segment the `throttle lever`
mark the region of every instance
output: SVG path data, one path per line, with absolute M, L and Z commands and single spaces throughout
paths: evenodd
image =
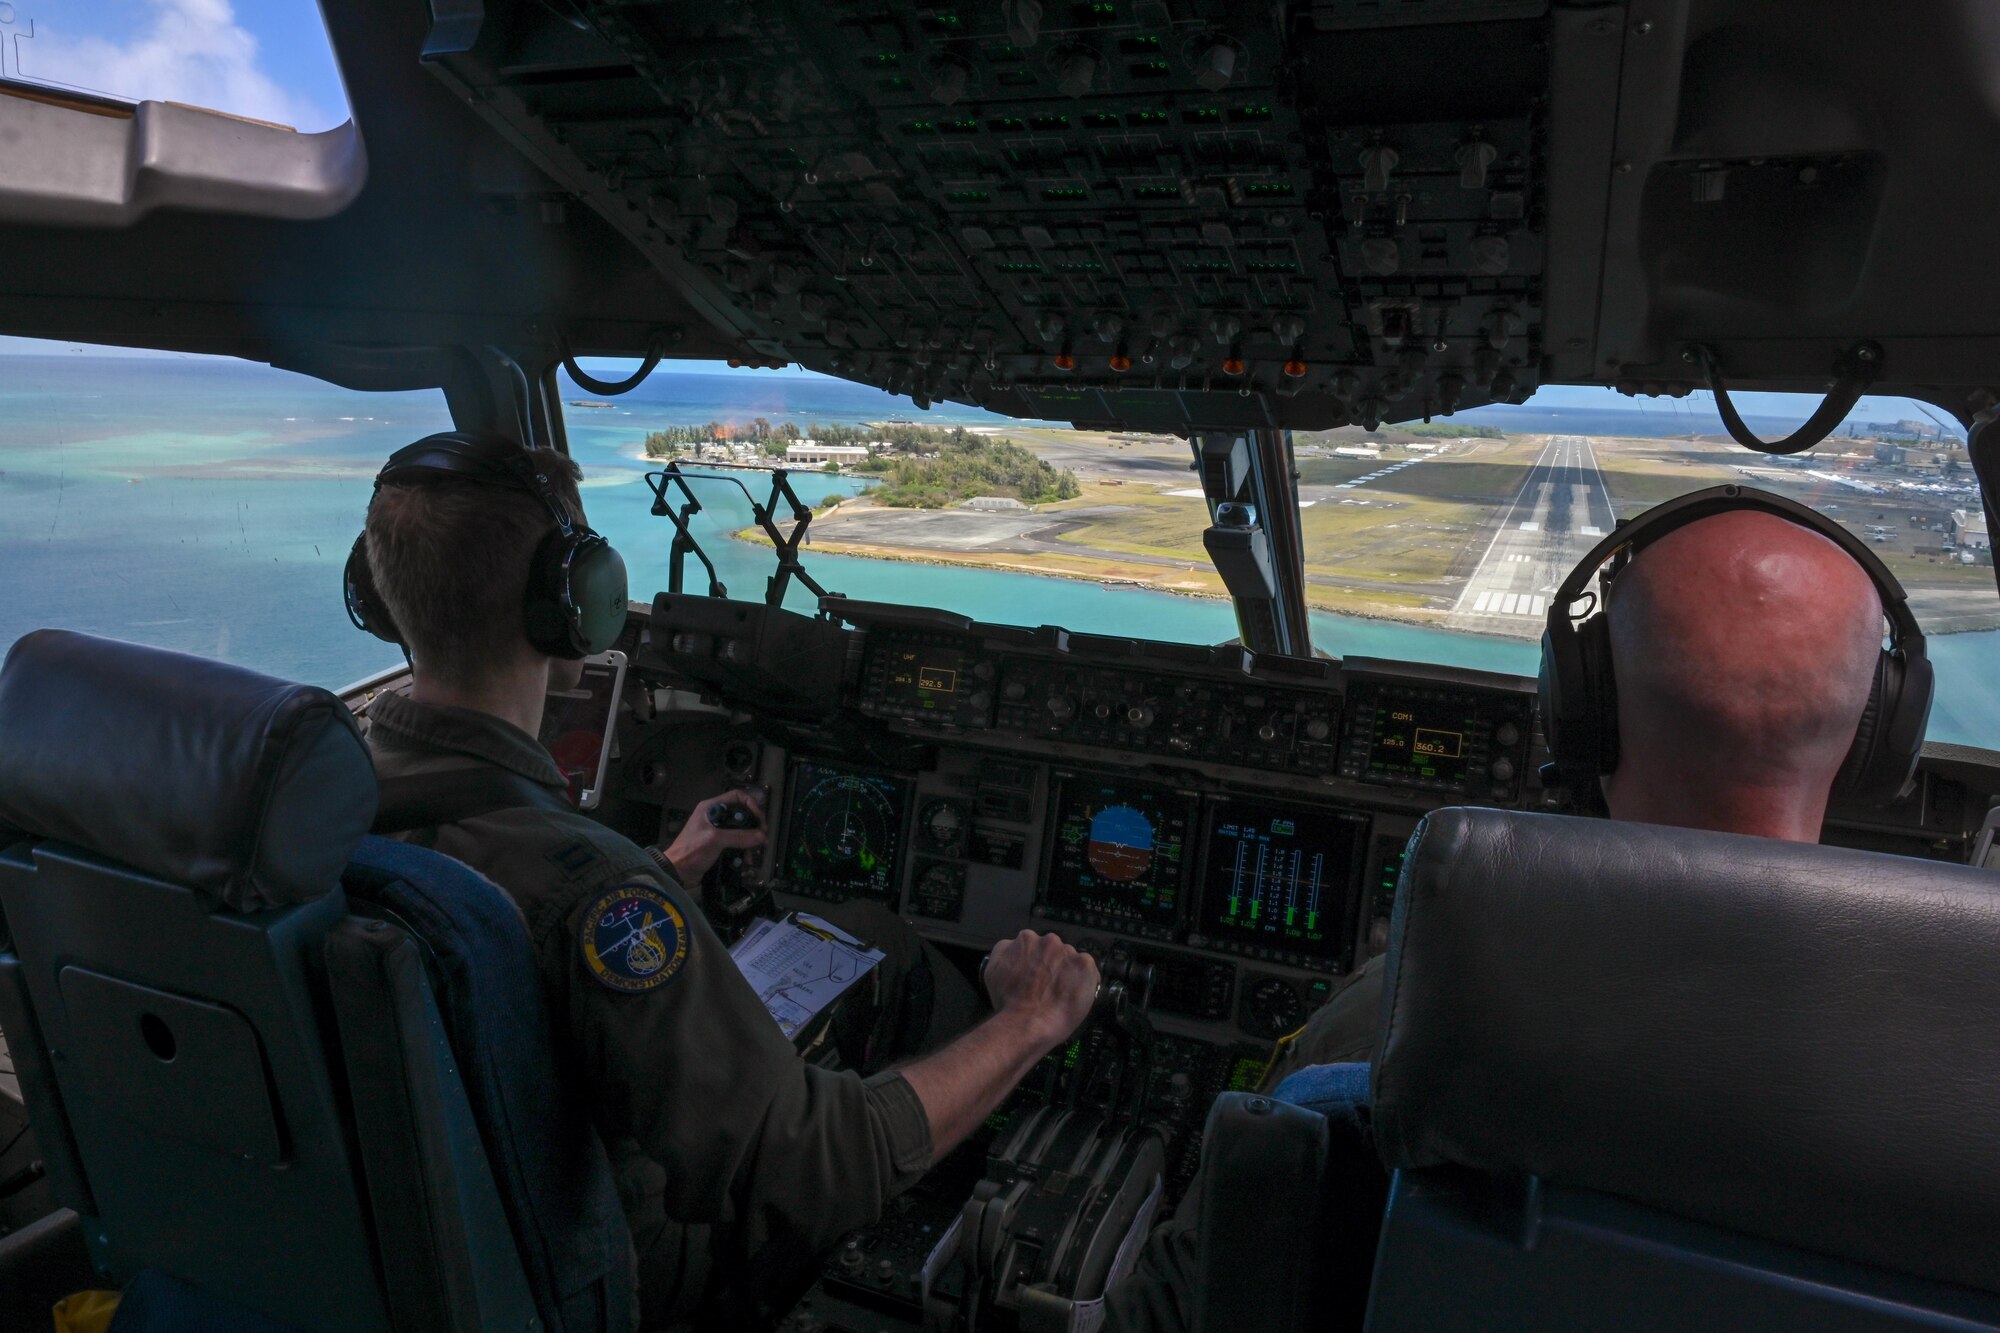
M 1092 1001 L 1094 1014 L 1101 1009 L 1117 1007 L 1121 998 L 1141 1009 L 1148 1007 L 1154 978 L 1153 965 L 1126 958 L 1097 959 L 1100 978 Z M 978 970 L 978 981 L 981 989 L 985 990 L 986 974 L 993 955 L 989 952 L 981 958 Z

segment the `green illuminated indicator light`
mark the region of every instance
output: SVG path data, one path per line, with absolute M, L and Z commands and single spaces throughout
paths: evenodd
M 1070 122 L 1068 115 L 1056 114 L 1033 117 L 1032 124 L 1036 130 L 1057 130 L 1069 128 Z
M 1103 272 L 1103 264 L 1099 261 L 1070 261 L 1057 264 L 1058 271 L 1079 273 L 1086 272 Z
M 1249 908 L 1249 919 L 1254 922 L 1257 918 L 1259 914 L 1259 901 L 1254 898 L 1250 901 Z
M 1087 200 L 1090 196 L 1089 189 L 1082 187 L 1058 187 L 1044 190 L 1041 197 L 1046 201 L 1057 202 Z
M 925 134 L 934 133 L 937 128 L 936 122 L 921 120 L 908 123 L 902 129 L 907 134 Z
M 1197 123 L 1219 123 L 1223 118 L 1223 114 L 1219 109 L 1211 108 L 1199 108 L 1186 113 L 1188 120 Z
M 1092 15 L 1100 17 L 1115 17 L 1117 12 L 1116 5 L 1105 0 L 1097 0 L 1089 6 L 1089 11 Z
M 1000 117 L 989 122 L 991 128 L 998 132 L 1019 131 L 1027 129 L 1026 121 L 1016 117 Z
M 1122 39 L 1120 43 L 1120 49 L 1122 53 L 1130 55 L 1143 54 L 1161 48 L 1161 39 L 1157 36 L 1148 35 L 1139 37 Z
M 1186 272 L 1207 273 L 1230 272 L 1230 266 L 1227 262 L 1219 261 L 1193 261 L 1181 265 L 1182 270 Z
M 947 193 L 946 198 L 948 202 L 962 204 L 990 202 L 992 197 L 990 192 L 978 190 L 960 190 Z
M 1247 105 L 1236 108 L 1233 113 L 1234 117 L 1239 120 L 1252 121 L 1269 121 L 1272 117 L 1272 108 L 1268 105 Z
M 1294 192 L 1293 184 L 1281 182 L 1250 183 L 1244 187 L 1244 194 L 1248 197 L 1290 197 Z
M 1132 66 L 1131 72 L 1136 76 L 1145 77 L 1152 77 L 1163 76 L 1171 72 L 1171 66 L 1168 61 L 1155 59 Z
M 1171 118 L 1168 112 L 1161 111 L 1142 111 L 1132 114 L 1130 120 L 1136 124 L 1164 124 L 1169 122 Z
M 879 68 L 892 68 L 900 65 L 900 54 L 892 52 L 880 52 L 870 58 L 870 62 Z
M 977 120 L 967 119 L 945 122 L 943 128 L 949 132 L 958 133 L 976 133 L 979 127 Z
M 1088 127 L 1095 129 L 1105 129 L 1118 128 L 1121 122 L 1116 115 L 1105 113 L 1092 113 L 1085 116 L 1085 122 Z
M 1012 261 L 999 265 L 1001 271 L 1012 273 L 1039 273 L 1043 271 L 1039 263 L 1020 261 Z
M 1181 190 L 1176 186 L 1155 185 L 1137 187 L 1133 192 L 1135 198 L 1142 199 L 1177 200 L 1182 198 Z
M 912 82 L 908 77 L 899 75 L 884 79 L 882 83 L 885 88 L 897 91 L 908 91 L 912 86 Z
M 950 11 L 944 11 L 932 16 L 931 21 L 937 26 L 944 28 L 958 28 L 961 23 L 961 18 L 957 13 Z

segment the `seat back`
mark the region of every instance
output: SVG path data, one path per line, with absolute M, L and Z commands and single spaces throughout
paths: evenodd
M 1965 868 L 1834 848 L 1607 821 L 1456 808 L 1431 815 L 1411 843 L 1392 923 L 1381 1050 L 1373 1080 L 1373 1125 L 1384 1162 L 1397 1173 L 1379 1247 L 1368 1319 L 1370 1329 L 1428 1328 L 1472 1321 L 1486 1328 L 2000 1327 L 2000 1098 L 2000 902 L 1990 875 Z
M 93 1262 L 120 1285 L 147 1269 L 297 1329 L 579 1328 L 538 1309 L 463 1081 L 440 997 L 456 993 L 434 973 L 437 954 L 405 923 L 353 915 L 340 879 L 375 811 L 374 769 L 349 712 L 330 694 L 213 663 L 72 634 L 41 632 L 18 641 L 0 672 L 0 822 L 27 836 L 0 856 L 0 1014 L 57 1197 L 81 1214 Z M 365 860 L 354 873 L 372 891 L 382 887 Z M 543 1033 L 539 1074 L 553 1082 Z

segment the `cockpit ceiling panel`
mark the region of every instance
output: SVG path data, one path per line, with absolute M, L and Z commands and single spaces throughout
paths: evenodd
M 906 0 L 758 6 L 580 1 L 575 7 L 604 45 L 576 44 L 574 78 L 548 63 L 511 72 L 550 11 L 526 5 L 495 14 L 469 50 L 440 56 L 442 69 L 555 177 L 576 188 L 762 352 L 918 398 L 968 400 L 1017 414 L 1152 426 L 1302 424 L 1416 415 L 1529 394 L 1539 379 L 1547 195 L 1543 151 L 1550 42 L 1545 3 L 1323 4 L 1281 13 L 1220 3 L 951 4 Z M 1383 64 L 1400 43 L 1418 50 L 1426 94 Z
M 796 363 L 926 400 L 954 399 L 1026 416 L 1159 429 L 1368 423 L 1523 398 L 1542 383 L 1598 383 L 1671 394 L 1697 386 L 1689 344 L 1709 346 L 1732 386 L 1823 391 L 1836 359 L 1864 340 L 1882 348 L 1877 393 L 1913 392 L 1967 416 L 2000 397 L 2000 264 L 1991 263 L 2000 161 L 2000 20 L 1989 0 L 1890 5 L 1852 0 L 1314 0 L 1285 5 L 1208 0 L 780 0 L 759 6 L 678 0 L 328 0 L 323 5 L 370 167 L 359 196 L 330 218 L 256 218 L 194 199 L 108 230 L 17 221 L 0 227 L 0 331 L 242 353 L 314 341 L 366 349 L 494 343 L 542 365 L 560 349 Z

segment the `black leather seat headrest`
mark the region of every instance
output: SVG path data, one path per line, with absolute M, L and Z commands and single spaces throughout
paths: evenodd
M 73 844 L 157 877 L 192 887 L 234 910 L 252 910 L 307 901 L 329 892 L 374 818 L 377 785 L 370 757 L 350 711 L 330 692 L 198 658 L 65 631 L 42 630 L 18 639 L 0 670 L 0 825 Z
M 1430 815 L 1413 840 L 1394 914 L 1373 1108 L 1379 1147 L 1392 1168 L 1455 1164 L 1599 1191 L 1798 1247 L 1988 1290 L 2000 1284 L 2000 880 L 1967 867 L 1812 845 L 1626 823 L 1451 808 Z

